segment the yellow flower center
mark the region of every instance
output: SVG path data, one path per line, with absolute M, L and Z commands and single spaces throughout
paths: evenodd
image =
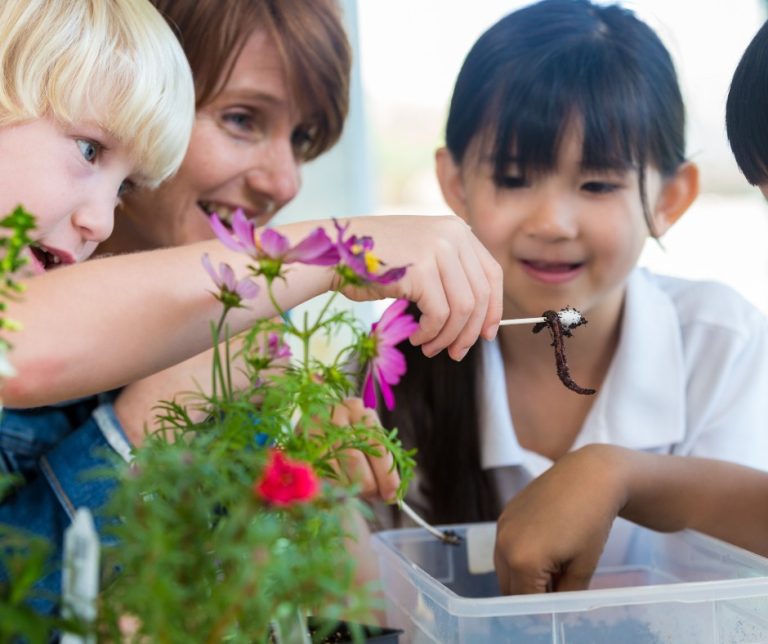
M 380 260 L 371 252 L 366 252 L 364 255 L 364 259 L 366 267 L 369 273 L 374 274 L 378 272 L 380 265 Z

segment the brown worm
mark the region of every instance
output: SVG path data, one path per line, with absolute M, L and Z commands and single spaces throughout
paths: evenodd
M 546 321 L 537 323 L 533 328 L 533 333 L 538 333 L 545 328 L 549 328 L 553 339 L 552 345 L 554 349 L 557 369 L 557 373 L 562 383 L 569 389 L 577 393 L 584 395 L 594 395 L 597 390 L 589 388 L 583 388 L 573 381 L 570 374 L 565 353 L 564 342 L 564 338 L 572 336 L 571 329 L 587 322 L 582 315 L 580 321 L 568 327 L 564 327 L 557 312 L 550 310 L 546 310 L 542 315 Z

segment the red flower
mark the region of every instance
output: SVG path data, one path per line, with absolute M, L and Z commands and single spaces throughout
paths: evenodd
M 278 449 L 271 449 L 269 453 L 269 459 L 262 478 L 254 484 L 254 493 L 269 503 L 278 506 L 287 506 L 312 500 L 319 493 L 319 481 L 315 473 L 310 465 L 299 461 L 294 461 L 288 458 Z

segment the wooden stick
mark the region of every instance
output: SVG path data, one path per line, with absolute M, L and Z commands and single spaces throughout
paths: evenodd
M 533 324 L 545 322 L 547 320 L 543 317 L 533 317 L 531 318 L 519 318 L 505 319 L 500 321 L 500 326 L 519 325 Z
M 400 501 L 398 505 L 403 512 L 407 515 L 417 524 L 426 530 L 441 541 L 453 545 L 457 545 L 461 542 L 461 538 L 457 535 L 452 533 L 452 531 L 444 532 L 433 526 L 424 519 L 404 501 Z

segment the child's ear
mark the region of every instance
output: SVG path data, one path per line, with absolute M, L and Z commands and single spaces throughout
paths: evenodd
M 461 168 L 455 162 L 451 154 L 446 147 L 441 147 L 435 152 L 436 170 L 437 176 L 443 196 L 447 204 L 458 215 L 467 222 L 465 193 Z
M 691 162 L 685 162 L 676 172 L 674 176 L 665 180 L 654 210 L 653 219 L 654 236 L 659 237 L 663 236 L 671 227 L 686 211 L 698 195 L 699 191 L 699 173 L 698 166 Z

